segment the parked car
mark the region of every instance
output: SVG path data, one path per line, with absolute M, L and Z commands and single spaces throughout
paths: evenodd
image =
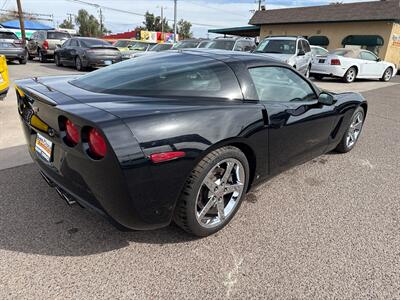
M 114 47 L 116 47 L 121 51 L 125 51 L 129 50 L 128 46 L 137 40 L 131 39 L 122 39 L 115 41 L 113 44 Z
M 203 48 L 214 49 L 228 50 L 235 51 L 240 51 L 249 52 L 253 51 L 256 47 L 254 40 L 246 38 L 238 38 L 232 37 L 234 38 L 217 38 L 213 40 L 208 42 Z
M 337 77 L 342 78 L 344 82 L 349 83 L 353 82 L 356 78 L 369 79 L 379 79 L 383 81 L 389 81 L 397 72 L 396 66 L 392 63 L 383 61 L 373 53 L 367 50 L 347 48 L 333 50 L 326 58 L 321 58 L 313 65 L 312 70 L 313 76 L 317 79 L 321 80 L 325 77 Z
M 167 51 L 156 55 L 132 59 L 82 76 L 44 77 L 17 81 L 19 112 L 29 151 L 45 180 L 70 204 L 76 202 L 100 212 L 118 226 L 133 229 L 153 229 L 167 226 L 172 220 L 188 232 L 200 236 L 213 234 L 228 224 L 238 210 L 249 188 L 289 168 L 332 150 L 347 152 L 353 149 L 361 133 L 367 110 L 367 103 L 359 93 L 330 94 L 320 89 L 288 65 L 264 56 L 228 51 L 191 50 Z M 32 123 L 31 117 L 41 122 Z
M 268 37 L 261 41 L 253 53 L 266 54 L 271 57 L 276 58 L 290 65 L 303 74 L 308 78 L 310 73 L 312 62 L 312 57 L 311 48 L 308 41 L 302 37 L 278 36 Z
M 138 54 L 147 52 L 148 51 L 154 46 L 158 44 L 154 42 L 142 41 L 131 41 L 128 45 L 127 50 L 120 50 L 122 55 L 122 60 L 133 58 Z
M 33 59 L 34 57 L 38 57 L 40 61 L 44 63 L 49 59 L 54 59 L 54 52 L 57 47 L 57 45 L 61 45 L 67 39 L 71 38 L 71 35 L 67 32 L 55 30 L 49 30 L 47 31 L 37 31 L 33 33 L 28 41 L 27 45 L 28 53 L 28 58 Z
M 9 87 L 9 82 L 8 69 L 6 57 L 4 55 L 0 55 L 0 100 L 4 100 L 4 99 L 7 95 Z
M 312 60 L 312 64 L 315 63 L 316 63 L 320 60 L 318 59 L 325 58 L 327 55 L 328 57 L 329 52 L 328 50 L 322 47 L 318 46 L 311 46 Z M 312 69 L 311 67 L 311 71 L 312 73 Z
M 0 54 L 5 56 L 6 60 L 11 61 L 17 60 L 21 64 L 26 64 L 28 58 L 26 49 L 23 45 L 21 40 L 16 36 L 16 34 L 6 29 L 0 28 Z
M 121 61 L 122 59 L 120 51 L 115 47 L 100 39 L 90 38 L 75 37 L 68 40 L 55 50 L 55 64 L 58 66 L 74 66 L 77 70 L 82 71 L 88 68 L 96 68 L 110 65 Z
M 172 49 L 174 50 L 185 49 L 194 48 L 205 47 L 205 46 L 209 40 L 199 39 L 186 39 L 188 40 L 183 40 L 178 42 L 175 44 L 174 45 Z
M 157 54 L 157 53 L 169 50 L 171 50 L 173 46 L 173 44 L 169 43 L 159 43 L 161 44 L 157 44 L 152 47 L 147 51 L 143 52 L 139 52 L 134 55 L 134 57 L 139 57 L 145 55 Z

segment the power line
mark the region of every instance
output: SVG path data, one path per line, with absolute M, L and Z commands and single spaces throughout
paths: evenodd
M 96 4 L 97 3 L 88 2 L 80 0 L 64 0 L 67 1 L 72 2 L 89 5 L 90 6 L 92 6 L 98 9 L 101 8 L 105 10 L 108 10 L 122 13 L 127 14 L 138 16 L 145 17 L 145 14 L 138 13 L 130 11 L 119 9 L 107 6 Z M 190 22 L 191 24 L 203 27 L 220 27 L 220 25 L 207 24 L 194 22 Z M 167 21 L 171 21 L 174 22 L 174 20 L 172 19 L 167 19 Z

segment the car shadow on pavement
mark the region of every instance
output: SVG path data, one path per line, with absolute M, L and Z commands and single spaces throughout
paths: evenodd
M 49 187 L 40 176 L 37 168 L 33 163 L 23 166 L 2 170 L 0 172 L 0 249 L 41 255 L 62 256 L 80 256 L 106 252 L 126 247 L 131 243 L 164 244 L 187 242 L 196 239 L 173 225 L 163 229 L 150 231 L 133 231 L 123 232 L 118 230 L 102 217 L 92 211 L 75 206 L 69 207 L 58 195 L 55 190 Z

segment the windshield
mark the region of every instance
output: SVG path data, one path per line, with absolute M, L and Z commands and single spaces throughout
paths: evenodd
M 149 51 L 155 51 L 155 52 L 168 50 L 172 48 L 173 45 L 171 44 L 156 44 L 158 45 L 154 45 Z
M 207 44 L 208 45 L 212 42 L 210 41 L 202 41 L 198 46 L 198 48 L 207 48 Z
M 47 32 L 47 38 L 49 39 L 53 39 L 58 40 L 67 39 L 71 38 L 71 35 L 69 33 L 65 32 Z
M 258 46 L 254 52 L 263 53 L 267 53 L 288 54 L 295 54 L 296 52 L 296 41 L 294 40 L 286 40 L 268 39 L 264 39 Z
M 102 93 L 124 95 L 161 97 L 166 96 L 181 96 L 217 98 L 242 99 L 241 91 L 236 78 L 233 72 L 226 64 L 219 61 L 204 57 L 172 52 L 166 52 L 153 56 L 142 56 L 135 59 L 125 61 L 87 74 L 70 82 L 76 86 L 97 93 Z
M 197 48 L 197 47 L 199 43 L 198 41 L 181 41 L 173 46 L 173 49 L 178 49 L 193 48 Z
M 0 32 L 0 39 L 11 39 L 18 40 L 18 38 L 14 33 L 10 32 Z
M 216 40 L 208 43 L 205 47 L 206 48 L 218 49 L 227 50 L 233 50 L 233 49 L 235 42 L 235 41 L 217 40 Z
M 127 40 L 121 40 L 117 41 L 114 45 L 116 47 L 125 48 L 123 47 L 128 47 L 128 45 L 133 41 Z
M 89 48 L 95 46 L 110 46 L 110 44 L 102 40 L 98 39 L 80 39 L 80 43 L 81 43 L 83 47 Z

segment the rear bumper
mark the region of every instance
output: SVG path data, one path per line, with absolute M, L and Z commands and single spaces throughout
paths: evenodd
M 313 64 L 311 68 L 311 73 L 314 74 L 319 74 L 327 76 L 338 77 L 343 77 L 345 74 L 347 70 L 345 67 L 341 66 L 330 65 L 324 64 Z
M 90 108 L 83 104 L 64 105 L 62 112 L 57 106 L 50 106 L 42 102 L 35 101 L 31 104 L 38 109 L 37 117 L 46 120 L 46 124 L 56 132 L 51 135 L 40 130 L 40 134 L 50 140 L 53 144 L 53 152 L 51 162 L 45 161 L 35 150 L 35 142 L 39 130 L 29 123 L 30 114 L 20 113 L 20 119 L 30 155 L 50 185 L 67 195 L 82 206 L 92 209 L 104 216 L 114 225 L 120 228 L 127 228 L 137 230 L 150 230 L 164 227 L 170 224 L 178 193 L 182 187 L 178 185 L 165 184 L 165 188 L 160 186 L 166 181 L 165 177 L 159 178 L 158 174 L 171 173 L 171 164 L 167 164 L 155 173 L 129 128 L 119 119 L 103 111 Z M 63 140 L 63 134 L 58 124 L 58 119 L 61 114 L 82 127 L 87 126 L 95 126 L 102 131 L 108 142 L 108 151 L 106 157 L 101 160 L 90 159 L 86 153 L 85 146 L 80 143 L 74 147 L 67 146 Z M 89 120 L 90 116 L 96 116 L 96 125 Z M 174 189 L 172 195 L 168 188 Z M 84 110 L 89 115 L 83 115 Z M 18 102 L 22 98 L 18 96 Z M 158 190 L 153 188 L 159 186 Z
M 121 57 L 117 57 L 113 56 L 111 57 L 88 57 L 84 58 L 83 63 L 84 66 L 87 67 L 95 67 L 93 68 L 99 67 L 103 67 L 108 66 L 108 65 L 117 63 L 122 61 L 122 59 Z
M 42 49 L 41 51 L 44 56 L 49 57 L 54 57 L 55 49 L 48 49 L 46 50 Z
M 26 54 L 26 50 L 22 48 L 17 48 L 13 49 L 0 49 L 0 55 L 4 55 L 8 60 L 13 59 L 24 59 Z

